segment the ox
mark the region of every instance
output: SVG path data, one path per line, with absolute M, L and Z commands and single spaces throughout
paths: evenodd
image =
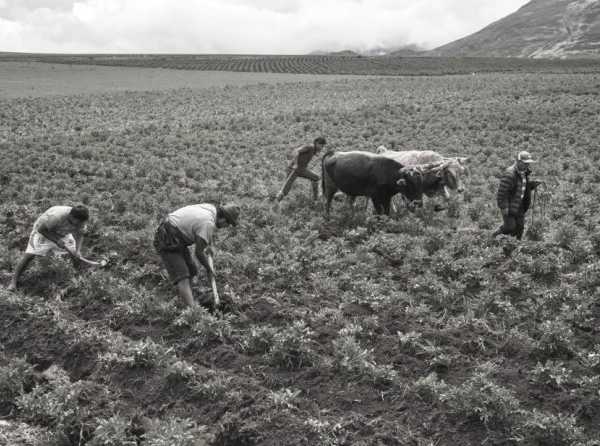
M 460 193 L 464 192 L 464 184 L 461 177 L 468 174 L 466 166 L 468 158 L 462 157 L 445 157 L 434 151 L 429 150 L 421 151 L 414 150 L 406 151 L 392 151 L 385 148 L 385 146 L 379 146 L 375 152 L 381 155 L 390 158 L 398 162 L 411 169 L 412 173 L 421 175 L 422 187 L 422 193 L 429 197 L 433 197 L 437 195 L 443 195 L 447 201 L 451 198 L 450 190 Z M 421 199 L 421 197 L 416 198 L 412 192 L 408 194 L 404 194 L 408 200 L 412 201 Z
M 348 196 L 352 205 L 356 196 L 365 196 L 371 199 L 376 214 L 384 213 L 389 215 L 391 199 L 396 193 L 413 189 L 409 183 L 413 181 L 414 176 L 413 172 L 403 171 L 404 165 L 390 158 L 368 152 L 353 151 L 349 152 L 330 152 L 324 155 L 322 161 L 322 178 L 323 194 L 326 200 L 325 209 L 326 217 L 329 217 L 331 201 L 335 193 L 340 190 Z

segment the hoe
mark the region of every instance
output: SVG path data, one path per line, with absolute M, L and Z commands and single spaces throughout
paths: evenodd
M 214 300 L 214 307 L 215 309 L 220 306 L 220 301 L 218 293 L 216 279 L 214 274 L 210 273 L 209 272 L 212 289 Z M 207 254 L 207 260 L 211 271 L 214 271 L 214 264 L 213 259 L 211 254 Z
M 98 262 L 87 259 L 81 255 L 77 255 L 76 258 L 81 261 L 89 265 L 94 266 L 98 266 L 102 268 L 105 267 L 108 263 L 107 259 L 103 259 Z

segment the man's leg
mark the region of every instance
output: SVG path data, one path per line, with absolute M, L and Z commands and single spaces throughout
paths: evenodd
M 277 195 L 277 200 L 280 201 L 288 194 L 297 176 L 297 174 L 296 170 L 292 170 L 288 176 L 284 185 L 280 192 Z
M 503 216 L 503 224 L 495 231 L 493 235 L 494 237 L 501 234 L 514 236 L 516 229 L 516 224 L 515 217 L 511 215 L 506 215 L 508 216 Z
M 525 214 L 522 214 L 515 216 L 515 226 L 514 235 L 515 235 L 517 239 L 521 240 L 524 231 L 525 221 Z
M 27 267 L 35 256 L 35 255 L 25 253 L 16 268 L 11 282 L 8 288 L 8 290 L 12 291 L 17 289 L 19 279 L 22 273 Z
M 319 182 L 317 181 L 312 181 L 312 187 L 313 201 L 317 201 L 319 194 Z
M 190 249 L 188 246 L 183 253 L 184 257 L 184 259 L 188 268 L 190 275 L 190 279 L 193 281 L 194 278 L 198 276 L 198 264 L 194 257 L 190 251 Z
M 306 169 L 297 172 L 297 176 L 303 178 L 309 179 L 311 181 L 313 198 L 316 201 L 318 198 L 320 177 L 312 171 Z
M 179 295 L 187 306 L 193 306 L 194 304 L 193 295 L 190 280 L 190 270 L 186 261 L 185 254 L 184 252 L 189 248 L 183 246 L 182 249 L 177 251 L 169 251 L 159 250 L 158 252 L 171 280 L 175 285 Z
M 191 286 L 189 277 L 176 282 L 178 283 L 176 285 L 179 295 L 187 306 L 192 307 L 195 305 Z

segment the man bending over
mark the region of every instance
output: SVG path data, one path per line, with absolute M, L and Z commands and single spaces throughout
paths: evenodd
M 83 238 L 82 231 L 85 223 L 89 218 L 89 210 L 83 206 L 53 206 L 47 210 L 35 221 L 24 256 L 17 266 L 8 290 L 17 290 L 19 278 L 35 256 L 58 256 L 68 254 L 75 260 L 79 259 Z
M 193 306 L 194 302 L 190 279 L 198 274 L 196 265 L 191 256 L 188 246 L 195 245 L 195 254 L 199 262 L 206 270 L 208 275 L 214 277 L 215 272 L 209 259 L 213 254 L 213 237 L 216 229 L 231 225 L 237 225 L 239 209 L 236 205 L 216 206 L 212 204 L 202 203 L 183 207 L 169 214 L 160 224 L 155 234 L 154 245 L 156 250 L 160 256 L 172 282 L 176 286 L 179 295 L 186 305 Z

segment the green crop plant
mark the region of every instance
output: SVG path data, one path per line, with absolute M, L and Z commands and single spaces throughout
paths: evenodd
M 228 315 L 215 316 L 211 314 L 203 307 L 197 306 L 192 308 L 188 308 L 183 311 L 180 316 L 172 322 L 175 327 L 189 328 L 191 337 L 190 342 L 196 343 L 200 346 L 203 346 L 210 342 L 218 341 L 222 342 L 230 338 L 233 332 L 232 321 L 234 316 Z
M 115 414 L 109 418 L 105 418 L 96 420 L 97 425 L 92 435 L 92 439 L 87 444 L 91 446 L 137 446 L 138 442 L 132 432 L 132 426 L 131 421 L 125 417 Z
M 374 383 L 379 386 L 387 386 L 393 384 L 397 378 L 397 372 L 389 365 L 383 365 L 377 364 L 374 358 L 372 350 L 362 347 L 355 337 L 353 333 L 341 330 L 338 338 L 333 341 L 334 354 L 333 365 L 335 369 L 341 372 L 347 373 L 354 379 L 363 380 Z
M 23 358 L 13 358 L 8 360 L 5 365 L 0 366 L 0 403 L 3 405 L 10 404 L 14 404 L 15 398 L 23 394 L 26 389 L 30 389 L 33 385 L 34 381 L 34 368 Z
M 145 433 L 143 434 L 144 444 L 148 446 L 171 446 L 175 445 L 182 446 L 202 446 L 206 444 L 209 437 L 206 433 L 206 427 L 199 425 L 191 419 L 173 418 L 151 420 Z
M 270 364 L 286 369 L 297 369 L 313 365 L 317 360 L 317 355 L 313 348 L 314 340 L 312 339 L 313 333 L 304 321 L 296 321 L 290 326 L 282 329 L 275 333 L 272 344 L 265 355 Z

